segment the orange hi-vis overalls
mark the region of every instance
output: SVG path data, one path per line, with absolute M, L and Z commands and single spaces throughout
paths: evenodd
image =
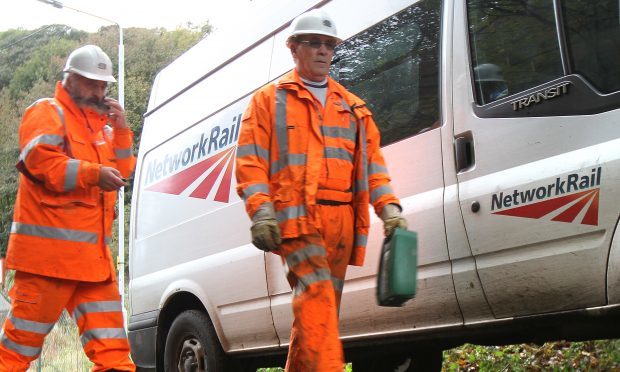
M 387 203 L 400 204 L 392 190 L 388 173 L 380 148 L 380 135 L 370 112 L 363 101 L 329 77 L 325 107 L 305 87 L 294 69 L 282 77 L 277 83 L 267 85 L 256 92 L 244 115 L 237 152 L 237 191 L 244 201 L 251 219 L 263 203 L 273 204 L 284 242 L 276 253 L 282 256 L 293 293 L 294 319 L 286 371 L 342 371 L 344 359 L 338 332 L 338 311 L 347 265 L 363 265 L 369 225 L 368 203 L 372 203 L 377 215 Z
M 101 166 L 116 167 L 124 178 L 132 173 L 135 163 L 132 149 L 133 135 L 130 129 L 113 129 L 106 125 L 107 117 L 87 109 L 81 110 L 73 101 L 66 90 L 58 82 L 54 99 L 41 99 L 26 110 L 19 129 L 20 153 L 18 168 L 21 172 L 6 260 L 7 268 L 16 270 L 15 282 L 10 292 L 12 308 L 5 321 L 0 341 L 0 371 L 24 371 L 40 354 L 45 336 L 49 333 L 65 308 L 74 319 L 78 326 L 83 348 L 94 365 L 92 370 L 115 370 L 132 371 L 136 368 L 129 358 L 129 345 L 124 328 L 120 294 L 116 284 L 113 260 L 107 244 L 112 236 L 112 226 L 115 215 L 116 192 L 103 192 L 98 186 Z

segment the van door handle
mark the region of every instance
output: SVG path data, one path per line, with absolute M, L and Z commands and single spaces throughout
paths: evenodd
M 461 135 L 455 139 L 455 147 L 456 169 L 457 173 L 467 170 L 473 166 L 475 162 L 473 139 L 470 131 Z

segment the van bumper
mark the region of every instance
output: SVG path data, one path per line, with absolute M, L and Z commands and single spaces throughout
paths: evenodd
M 156 351 L 157 329 L 157 321 L 159 310 L 147 313 L 130 316 L 128 324 L 128 337 L 131 349 L 131 356 L 133 361 L 140 370 L 155 370 L 156 366 Z

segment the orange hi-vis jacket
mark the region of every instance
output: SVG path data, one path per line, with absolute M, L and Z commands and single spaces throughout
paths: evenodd
M 115 215 L 116 192 L 103 192 L 98 186 L 101 166 L 115 167 L 124 178 L 130 175 L 135 165 L 135 158 L 132 151 L 133 135 L 130 129 L 113 129 L 107 125 L 107 117 L 89 109 L 80 110 L 59 81 L 53 99 L 42 99 L 27 108 L 19 128 L 20 155 L 17 167 L 21 172 L 6 260 L 7 268 L 51 277 L 84 281 L 102 281 L 114 276 L 113 260 L 107 245 L 112 235 L 112 226 Z
M 388 173 L 380 148 L 380 134 L 365 103 L 329 77 L 325 107 L 303 85 L 295 69 L 282 77 L 278 82 L 266 85 L 255 93 L 244 115 L 237 151 L 237 191 L 244 200 L 250 219 L 263 203 L 270 203 L 274 206 L 283 238 L 294 238 L 308 233 L 308 224 L 320 229 L 320 219 L 316 215 L 317 199 L 352 204 L 355 215 L 355 242 L 349 265 L 363 266 L 369 225 L 368 202 L 372 203 L 377 214 L 389 203 L 400 204 L 392 190 Z

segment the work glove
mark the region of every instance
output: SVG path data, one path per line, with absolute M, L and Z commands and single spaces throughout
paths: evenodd
M 263 203 L 255 213 L 252 219 L 251 233 L 252 237 L 252 243 L 259 249 L 267 252 L 278 249 L 282 241 L 281 238 L 281 234 L 273 207 L 270 203 Z
M 384 224 L 384 233 L 385 237 L 390 237 L 393 233 L 396 228 L 407 229 L 407 224 L 406 220 L 402 217 L 401 210 L 399 206 L 395 204 L 388 204 L 383 207 L 379 217 L 383 220 Z

